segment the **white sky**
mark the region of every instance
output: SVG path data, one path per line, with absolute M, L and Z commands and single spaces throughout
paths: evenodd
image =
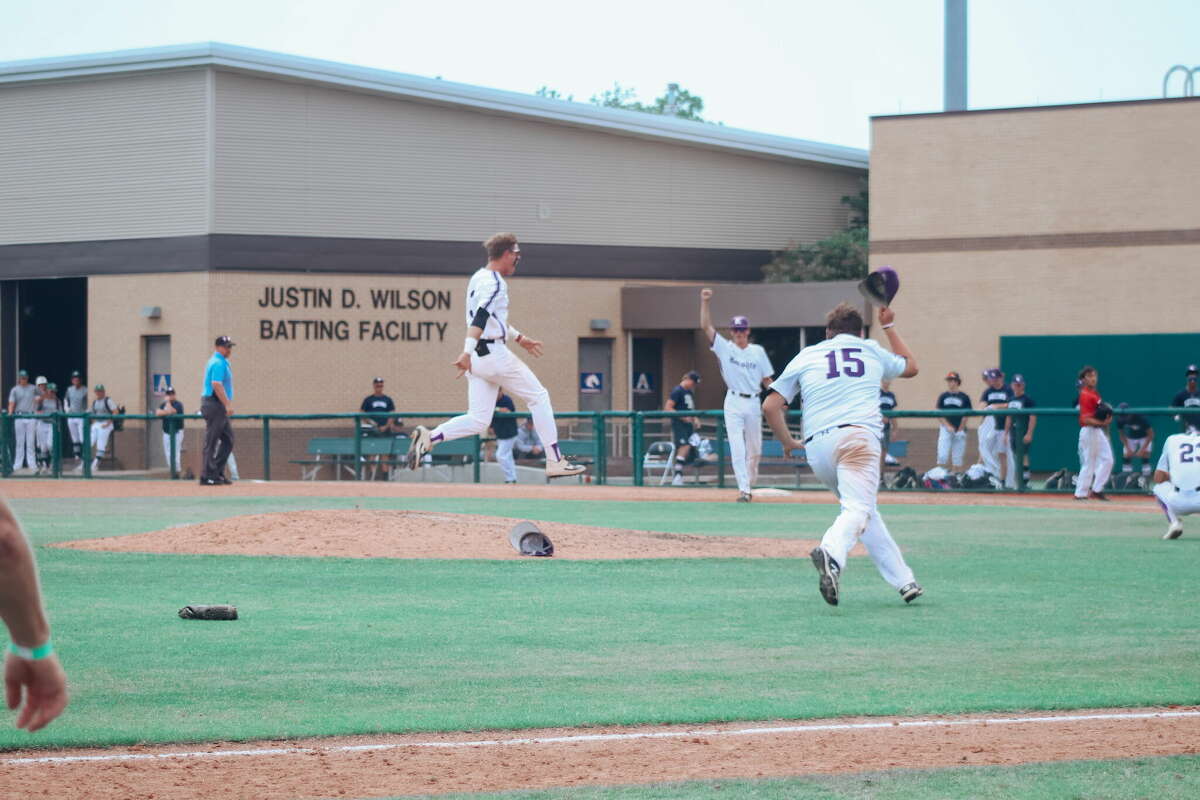
M 869 147 L 869 116 L 942 109 L 942 0 L 621 0 L 587 4 L 558 0 L 443 0 L 436 2 L 381 0 L 0 0 L 0 61 L 5 61 L 207 41 L 221 42 L 528 93 L 545 84 L 582 101 L 617 82 L 637 90 L 639 99 L 651 100 L 673 81 L 705 99 L 705 117 L 734 127 L 854 147 Z M 969 103 L 978 108 L 1160 97 L 1164 73 L 1174 64 L 1200 65 L 1200 0 L 969 0 Z

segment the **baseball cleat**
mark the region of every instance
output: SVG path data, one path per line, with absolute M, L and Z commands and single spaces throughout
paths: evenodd
M 684 479 L 682 473 L 676 473 L 673 478 L 671 485 L 674 486 L 684 486 Z
M 1173 540 L 1178 538 L 1182 535 L 1183 529 L 1183 525 L 1181 520 L 1177 520 L 1171 523 L 1166 533 L 1162 538 L 1165 540 Z
M 752 501 L 752 495 L 747 492 L 739 492 L 736 502 L 741 503 L 748 503 Z
M 1088 496 L 1088 499 L 1104 501 L 1109 501 L 1109 499 L 1103 492 L 1099 492 L 1091 491 Z
M 431 450 L 430 431 L 424 426 L 418 425 L 414 429 L 406 459 L 406 465 L 408 469 L 415 470 L 424 456 Z
M 820 576 L 819 589 L 822 596 L 827 603 L 834 606 L 838 605 L 838 578 L 839 569 L 836 563 L 822 547 L 818 547 L 810 552 L 810 557 Z
M 899 589 L 899 594 L 905 603 L 910 603 L 918 597 L 923 595 L 923 589 L 917 582 L 911 582 Z
M 575 463 L 568 458 L 555 461 L 547 458 L 546 467 L 546 474 L 547 478 L 567 477 L 567 476 L 580 475 L 586 472 L 586 467 Z

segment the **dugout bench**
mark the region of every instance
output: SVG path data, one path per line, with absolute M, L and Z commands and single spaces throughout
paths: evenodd
M 315 437 L 309 440 L 306 459 L 293 459 L 289 462 L 301 466 L 301 480 L 318 480 L 323 467 L 331 467 L 334 480 L 341 480 L 344 471 L 353 480 L 356 474 L 355 455 L 362 457 L 360 474 L 366 479 L 372 479 L 379 467 L 394 468 L 404 466 L 411 441 L 409 437 L 360 437 L 357 444 L 355 437 Z M 436 445 L 424 466 L 447 466 L 451 468 L 472 464 L 478 458 L 480 443 L 479 437 L 468 437 Z M 371 469 L 370 477 L 365 473 Z

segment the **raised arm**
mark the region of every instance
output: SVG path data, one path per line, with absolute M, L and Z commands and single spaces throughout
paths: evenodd
M 710 288 L 704 288 L 701 290 L 700 321 L 700 327 L 705 332 L 710 346 L 714 343 L 717 332 L 711 321 L 711 312 L 710 305 L 713 292 Z
M 915 377 L 918 373 L 918 367 L 914 356 L 894 327 L 895 323 L 895 314 L 889 307 L 879 308 L 878 317 L 880 325 L 887 337 L 892 352 L 906 359 L 906 369 L 897 377 L 906 378 Z

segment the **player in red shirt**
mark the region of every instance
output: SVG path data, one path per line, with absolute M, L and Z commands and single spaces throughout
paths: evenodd
M 1101 397 L 1096 388 L 1098 381 L 1098 373 L 1094 367 L 1086 366 L 1078 373 L 1082 384 L 1079 397 L 1079 415 L 1080 429 L 1078 446 L 1081 466 L 1074 497 L 1078 500 L 1092 499 L 1107 500 L 1103 492 L 1112 471 L 1114 461 L 1108 430 L 1111 419 L 1111 409 L 1102 403 Z

